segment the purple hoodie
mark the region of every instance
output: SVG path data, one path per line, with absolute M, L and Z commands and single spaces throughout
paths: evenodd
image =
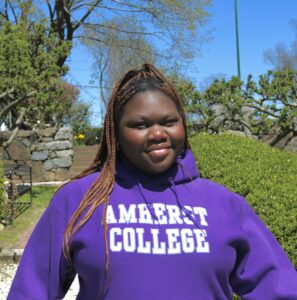
M 108 228 L 108 244 L 110 256 L 109 280 L 106 285 L 105 300 L 215 300 L 232 299 L 233 291 L 240 295 L 242 299 L 285 300 L 297 300 L 297 273 L 279 244 L 242 197 L 211 181 L 199 178 L 192 153 L 188 150 L 171 169 L 160 175 L 149 178 L 123 160 L 118 162 L 117 169 L 116 183 L 110 199 L 107 216 Z M 56 300 L 64 297 L 76 273 L 79 277 L 80 291 L 77 299 L 84 300 L 103 299 L 98 297 L 104 280 L 105 256 L 102 219 L 103 208 L 99 207 L 89 220 L 74 237 L 71 244 L 72 265 L 68 264 L 62 253 L 62 240 L 68 221 L 86 192 L 98 174 L 98 172 L 68 184 L 57 192 L 36 227 L 27 245 L 8 297 L 9 300 L 44 299 Z

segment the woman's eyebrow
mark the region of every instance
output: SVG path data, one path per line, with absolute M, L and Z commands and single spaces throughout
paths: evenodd
M 177 113 L 166 113 L 168 114 L 163 114 L 159 116 L 162 119 L 164 119 L 177 117 L 180 115 Z M 133 118 L 136 119 L 146 120 L 150 120 L 151 118 L 144 114 L 135 114 Z

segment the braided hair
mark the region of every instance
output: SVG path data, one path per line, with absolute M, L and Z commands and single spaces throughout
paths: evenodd
M 107 224 L 106 219 L 109 196 L 114 188 L 115 181 L 117 150 L 117 127 L 124 106 L 136 93 L 151 90 L 160 90 L 173 100 L 182 119 L 184 128 L 186 128 L 186 121 L 181 99 L 172 84 L 164 76 L 161 72 L 156 69 L 153 65 L 146 63 L 139 69 L 132 69 L 122 76 L 113 88 L 105 116 L 103 134 L 101 145 L 91 166 L 72 179 L 73 180 L 83 177 L 96 172 L 100 169 L 100 174 L 95 180 L 81 201 L 79 206 L 72 216 L 66 229 L 63 244 L 63 250 L 66 258 L 70 260 L 70 242 L 71 238 L 90 218 L 98 206 L 104 204 L 103 215 L 104 237 L 106 259 L 105 260 L 105 272 L 108 273 L 109 260 L 109 256 L 107 234 Z M 190 148 L 187 136 L 186 135 L 184 148 Z M 83 218 L 79 219 L 83 213 Z

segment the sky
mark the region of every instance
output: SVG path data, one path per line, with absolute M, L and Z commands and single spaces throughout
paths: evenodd
M 260 74 L 266 73 L 271 66 L 265 63 L 263 56 L 264 51 L 274 47 L 279 41 L 289 45 L 294 40 L 294 33 L 289 23 L 293 18 L 297 18 L 297 0 L 237 0 L 238 6 L 239 38 L 241 77 L 244 82 L 250 73 L 256 80 Z M 204 44 L 199 52 L 199 56 L 193 61 L 188 71 L 188 75 L 199 87 L 206 79 L 218 74 L 224 74 L 227 78 L 237 74 L 236 37 L 235 30 L 235 0 L 214 0 L 213 5 L 210 10 L 212 17 L 207 27 L 211 32 L 211 40 Z M 103 112 L 102 104 L 100 106 L 100 93 L 99 88 L 93 87 L 95 83 L 90 83 L 92 71 L 92 58 L 82 46 L 76 46 L 73 50 L 68 63 L 70 70 L 67 76 L 67 81 L 78 86 L 81 92 L 81 98 L 85 101 L 91 104 L 92 112 L 92 124 L 96 126 L 101 125 Z M 197 53 L 199 48 L 197 44 Z

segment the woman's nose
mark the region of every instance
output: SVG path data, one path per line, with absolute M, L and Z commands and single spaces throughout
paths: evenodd
M 162 141 L 167 139 L 167 135 L 163 127 L 158 125 L 155 125 L 151 127 L 148 138 L 151 140 Z

